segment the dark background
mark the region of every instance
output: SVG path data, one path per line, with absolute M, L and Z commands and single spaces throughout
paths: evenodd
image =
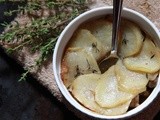
M 28 77 L 26 81 L 18 82 L 18 80 L 20 76 L 24 71 L 21 66 L 16 63 L 12 58 L 8 57 L 1 47 L 0 48 L 0 120 L 78 120 L 78 118 L 61 103 L 54 97 L 53 97 L 49 91 L 48 91 L 42 86 L 30 75 Z M 5 3 L 0 3 L 0 23 L 4 22 L 4 21 L 8 22 L 8 23 L 12 21 L 16 14 L 10 17 L 7 17 L 3 15 L 4 11 L 11 9 L 16 9 L 18 4 L 14 4 L 11 2 L 3 2 Z M 160 113 L 158 113 L 154 120 L 159 120 Z M 4 28 L 1 25 L 0 29 L 0 33 L 2 33 Z
M 4 51 L 0 46 L 0 120 L 74 120 L 78 120 L 72 112 L 70 111 L 61 103 L 54 97 L 53 97 L 49 91 L 48 91 L 42 86 L 33 78 L 29 75 L 29 76 L 26 81 L 18 82 L 18 80 L 24 71 L 21 66 L 16 63 L 12 58 L 8 57 Z M 0 23 L 3 23 L 4 21 L 8 22 L 8 23 L 12 21 L 16 15 L 15 13 L 12 17 L 7 17 L 3 15 L 5 10 L 17 9 L 17 6 L 21 3 L 4 2 L 0 4 Z M 1 25 L 0 28 L 0 33 L 2 33 L 4 29 Z

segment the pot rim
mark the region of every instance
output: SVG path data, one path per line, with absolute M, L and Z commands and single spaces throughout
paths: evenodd
M 124 114 L 120 115 L 112 116 L 101 115 L 90 110 L 84 107 L 76 101 L 73 97 L 69 92 L 63 83 L 60 76 L 60 64 L 63 53 L 63 50 L 68 41 L 68 40 L 65 42 L 63 46 L 61 46 L 62 40 L 67 36 L 66 33 L 71 28 L 78 23 L 79 24 L 83 23 L 85 20 L 86 22 L 86 16 L 88 20 L 91 17 L 88 15 L 92 14 L 92 16 L 94 16 L 93 13 L 108 10 L 112 10 L 113 8 L 112 6 L 108 6 L 106 7 L 102 7 L 93 9 L 85 12 L 80 15 L 70 22 L 65 28 L 60 35 L 56 44 L 55 47 L 53 55 L 53 70 L 55 79 L 59 89 L 67 101 L 78 110 L 88 115 L 96 118 L 107 119 L 112 119 L 127 118 L 132 116 L 140 112 L 148 106 L 149 106 L 149 104 L 153 102 L 153 101 L 157 96 L 160 91 L 160 78 L 158 78 L 157 86 L 154 89 L 148 98 L 140 105 L 132 110 L 129 111 Z M 152 22 L 147 18 L 143 15 L 138 12 L 128 8 L 123 8 L 122 13 L 123 16 L 123 13 L 131 14 L 137 16 L 137 18 L 142 19 L 152 28 L 157 36 L 156 38 L 159 40 L 160 40 L 160 35 L 158 30 Z M 62 51 L 59 55 L 58 51 L 60 50 Z M 80 18 L 81 20 L 82 22 L 80 22 Z M 63 49 L 60 48 L 63 47 Z M 73 29 L 72 31 L 74 31 Z M 72 36 L 71 34 L 70 36 Z

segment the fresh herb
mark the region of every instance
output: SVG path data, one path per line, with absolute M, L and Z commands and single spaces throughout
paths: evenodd
M 88 70 L 92 72 L 92 73 L 96 73 L 98 71 L 96 70 L 91 68 L 91 66 L 88 61 L 87 59 L 86 59 L 88 66 Z
M 146 39 L 146 38 L 144 35 L 143 39 L 143 43 Z
M 122 41 L 122 45 L 123 44 L 127 45 L 128 41 L 128 40 L 124 38 Z
M 148 79 L 148 74 L 146 74 L 146 78 Z
M 75 78 L 76 78 L 81 75 L 83 75 L 83 73 L 81 73 L 81 72 L 78 65 L 76 67 L 76 73 Z
M 97 73 L 97 70 L 93 69 L 92 72 L 93 73 Z
M 155 57 L 155 54 L 154 54 L 149 58 L 151 59 Z
M 26 80 L 27 76 L 30 71 L 29 70 L 25 70 L 27 71 L 23 73 L 22 72 L 21 77 L 18 81 L 20 82 Z
M 5 0 L 0 0 L 0 4 L 2 2 L 5 2 Z
M 96 50 L 96 52 L 97 52 L 101 51 L 97 48 L 97 41 L 96 43 L 92 43 L 92 48 Z
M 146 38 L 146 34 L 142 29 L 141 32 L 143 36 L 143 42 L 144 42 Z
M 128 45 L 127 44 L 129 40 L 126 39 L 126 35 L 124 34 L 122 41 L 122 44 Z
M 10 46 L 7 50 L 8 53 L 12 53 L 20 50 L 24 47 L 26 47 L 26 46 L 30 48 L 30 52 L 34 53 L 38 51 L 40 52 L 40 56 L 35 62 L 35 67 L 38 66 L 40 67 L 44 61 L 46 61 L 53 52 L 56 42 L 60 34 L 66 25 L 73 19 L 80 14 L 87 10 L 89 8 L 87 7 L 88 1 L 86 0 L 62 0 L 58 1 L 54 0 L 46 0 L 40 1 L 37 0 L 33 1 L 28 1 L 27 5 L 22 7 L 23 6 L 18 6 L 18 10 L 7 11 L 4 13 L 6 16 L 10 16 L 16 13 L 20 15 L 29 16 L 27 17 L 31 20 L 23 26 L 18 22 L 20 21 L 15 21 L 10 24 L 9 24 L 5 22 L 0 25 L 4 25 L 7 29 L 4 33 L 0 35 L 0 42 L 2 45 L 5 44 L 10 45 Z M 25 79 L 25 78 L 30 71 L 30 70 L 26 72 L 25 72 L 20 79 L 21 80 Z M 47 15 L 45 14 L 47 11 Z
M 88 60 L 86 59 L 88 66 L 89 71 L 91 68 Z

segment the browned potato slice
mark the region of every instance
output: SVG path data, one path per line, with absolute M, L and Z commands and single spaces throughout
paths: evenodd
M 138 95 L 134 98 L 133 98 L 130 104 L 130 107 L 133 108 L 134 108 L 140 105 L 139 99 L 139 95 Z
M 154 72 L 156 73 L 147 74 L 147 78 L 151 81 L 154 81 L 157 77 L 159 74 L 159 72 Z
M 159 50 L 149 38 L 146 38 L 143 44 L 142 50 L 141 51 L 138 55 L 130 57 L 124 59 L 124 64 L 127 68 L 131 70 L 144 72 L 147 73 L 154 73 L 160 69 L 160 54 Z
M 93 36 L 89 30 L 83 29 L 81 29 L 77 31 L 73 36 L 69 45 L 69 47 L 77 47 L 84 48 L 88 53 L 93 55 L 96 60 L 98 60 L 105 56 L 105 54 L 109 51 L 105 50 L 105 49 L 99 41 Z
M 82 28 L 88 29 L 97 39 L 98 40 L 99 40 L 107 51 L 111 50 L 111 46 L 112 32 L 112 22 L 108 21 L 107 20 L 106 18 L 102 19 L 103 18 L 99 19 L 98 19 L 94 21 L 87 23 L 82 26 Z
M 87 53 L 84 49 L 76 48 L 69 48 L 66 52 L 64 57 L 62 61 L 61 72 L 62 79 L 64 82 L 64 83 L 66 86 L 67 87 L 71 84 L 74 79 L 80 75 L 91 73 L 101 73 L 98 66 L 96 61 L 93 57 L 93 56 Z
M 150 81 L 149 82 L 147 86 L 150 88 L 155 88 L 157 84 L 157 79 Z
M 113 66 L 107 70 L 101 77 L 95 90 L 95 99 L 98 104 L 102 107 L 111 108 L 116 107 L 128 101 L 129 100 L 130 100 L 135 96 L 129 93 L 125 92 L 123 92 L 118 90 L 118 84 L 114 69 L 115 67 Z
M 114 108 L 111 108 L 109 109 L 101 107 L 96 103 L 95 98 L 95 89 L 99 80 L 100 76 L 101 75 L 95 74 L 85 74 L 87 75 L 82 75 L 76 78 L 73 82 L 73 84 L 72 84 L 70 89 L 72 94 L 75 98 L 76 99 L 83 105 L 87 108 L 95 112 L 106 115 L 117 115 L 125 113 L 128 109 L 129 105 L 131 101 L 132 100 L 130 100 L 123 104 Z
M 121 57 L 126 57 L 131 56 L 139 52 L 142 46 L 144 36 L 143 38 L 143 36 L 139 27 L 132 23 L 128 21 L 124 21 L 123 24 L 122 38 L 122 42 L 120 48 L 120 53 L 119 53 Z
M 147 80 L 146 75 L 145 73 L 140 73 L 128 70 L 123 64 L 121 60 L 119 60 L 115 66 L 116 75 L 118 80 L 119 86 L 119 88 L 123 91 L 131 93 L 136 95 L 146 90 L 146 86 L 148 82 L 148 78 Z

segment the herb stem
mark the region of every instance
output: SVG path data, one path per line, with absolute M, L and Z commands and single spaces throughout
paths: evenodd
M 87 6 L 88 0 L 63 0 L 59 1 L 57 0 L 53 1 L 49 0 L 44 0 L 40 1 L 36 0 L 30 1 L 28 0 L 27 5 L 25 6 L 18 6 L 18 9 L 14 10 L 8 10 L 4 13 L 6 16 L 10 16 L 16 13 L 22 18 L 27 16 L 29 19 L 29 21 L 26 21 L 25 26 L 24 25 L 21 21 L 16 20 L 10 24 L 6 22 L 0 25 L 2 25 L 7 28 L 5 32 L 4 33 L 0 35 L 0 44 L 5 45 L 11 46 L 7 49 L 7 53 L 11 53 L 19 50 L 24 48 L 22 47 L 29 47 L 30 52 L 35 53 L 33 52 L 39 51 L 40 55 L 35 61 L 35 65 L 34 67 L 40 67 L 49 57 L 53 53 L 54 47 L 59 36 L 62 31 L 69 22 L 77 16 L 87 10 L 88 8 Z M 30 67 L 22 76 L 20 80 L 21 82 L 33 68 L 32 66 L 30 70 Z M 48 12 L 46 17 L 45 15 L 46 11 Z M 14 0 L 11 2 L 15 2 Z M 16 24 L 13 23 L 16 22 Z

